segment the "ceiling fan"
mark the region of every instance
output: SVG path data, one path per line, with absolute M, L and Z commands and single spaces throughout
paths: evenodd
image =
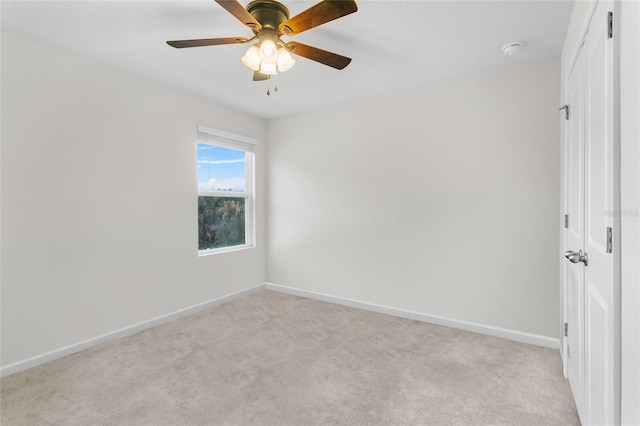
M 296 63 L 289 53 L 304 57 L 339 70 L 343 69 L 351 62 L 351 58 L 294 41 L 284 42 L 280 37 L 295 35 L 357 11 L 357 6 L 354 0 L 324 0 L 289 19 L 289 11 L 286 6 L 274 0 L 253 0 L 245 8 L 236 0 L 214 0 L 255 33 L 252 38 L 234 37 L 167 41 L 168 45 L 177 48 L 182 48 L 231 44 L 242 44 L 256 41 L 241 59 L 243 64 L 254 71 L 253 81 L 267 80 L 279 71 L 284 73 Z

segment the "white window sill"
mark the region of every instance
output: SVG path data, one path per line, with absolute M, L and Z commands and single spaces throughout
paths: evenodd
M 246 245 L 231 246 L 229 247 L 224 247 L 212 249 L 200 250 L 198 252 L 198 257 L 200 257 L 218 254 L 225 253 L 240 251 L 255 248 L 255 245 L 244 244 Z

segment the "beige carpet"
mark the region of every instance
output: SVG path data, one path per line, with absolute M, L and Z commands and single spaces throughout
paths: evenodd
M 263 292 L 1 379 L 1 413 L 3 425 L 346 425 L 579 425 L 568 384 L 562 375 L 558 351 L 269 291 Z

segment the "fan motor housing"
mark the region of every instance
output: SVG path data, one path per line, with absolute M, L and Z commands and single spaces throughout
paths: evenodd
M 247 5 L 246 10 L 261 24 L 263 28 L 272 28 L 277 31 L 280 24 L 288 20 L 289 18 L 289 11 L 287 7 L 280 3 L 272 0 L 254 0 Z

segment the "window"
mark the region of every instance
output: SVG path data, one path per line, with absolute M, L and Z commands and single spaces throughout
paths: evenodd
M 255 142 L 253 139 L 205 127 L 199 125 L 198 130 L 197 159 L 198 175 L 198 250 L 200 255 L 204 255 L 254 246 L 254 205 L 253 186 Z

